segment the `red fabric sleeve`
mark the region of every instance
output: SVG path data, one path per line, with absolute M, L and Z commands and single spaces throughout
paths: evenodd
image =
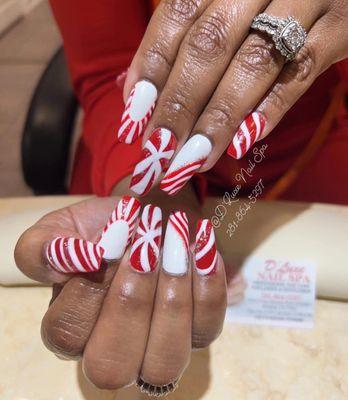
M 69 68 L 74 89 L 84 112 L 84 118 L 82 135 L 76 151 L 69 193 L 76 194 L 94 193 L 103 196 L 110 194 L 113 187 L 119 180 L 131 173 L 135 163 L 139 160 L 141 141 L 129 146 L 117 142 L 117 129 L 124 107 L 121 90 L 116 86 L 115 77 L 128 67 L 144 33 L 150 15 L 151 3 L 141 0 L 100 0 L 96 1 L 88 0 L 51 0 L 51 5 L 62 35 Z

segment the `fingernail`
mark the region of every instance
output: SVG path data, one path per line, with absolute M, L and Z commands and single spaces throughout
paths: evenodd
M 147 194 L 157 180 L 161 173 L 167 169 L 170 161 L 176 149 L 177 143 L 175 136 L 170 130 L 163 128 L 159 128 L 154 131 L 146 142 L 142 154 L 142 159 L 136 166 L 134 170 L 130 186 L 131 190 L 141 196 Z
M 56 237 L 48 246 L 46 252 L 46 256 L 51 267 L 57 271 L 63 273 L 84 273 L 95 272 L 99 270 L 101 265 L 104 250 L 100 246 L 88 241 L 82 240 L 83 239 Z
M 157 265 L 160 251 L 162 228 L 162 213 L 160 208 L 152 205 L 147 205 L 143 210 L 133 241 L 130 254 L 130 263 L 131 267 L 140 272 L 150 272 L 154 271 Z
M 116 85 L 117 85 L 119 89 L 123 90 L 125 82 L 127 77 L 129 67 L 128 69 L 120 73 L 116 78 Z
M 195 263 L 197 271 L 201 276 L 211 275 L 216 272 L 217 260 L 217 254 L 214 229 L 209 219 L 206 219 L 198 221 L 196 232 L 196 238 L 194 254 L 195 256 Z
M 124 196 L 118 203 L 111 215 L 108 222 L 103 231 L 99 244 L 104 250 L 103 258 L 109 261 L 120 259 L 123 255 L 128 245 L 129 245 L 140 210 L 140 202 L 135 198 L 128 196 Z
M 118 138 L 120 142 L 131 144 L 140 136 L 144 133 L 148 122 L 153 112 L 157 98 L 157 89 L 150 81 L 143 80 L 136 83 L 128 99 L 121 122 L 121 126 L 118 133 Z
M 199 134 L 196 134 L 189 139 L 182 148 L 174 159 L 169 168 L 160 185 L 161 189 L 171 195 L 173 195 L 178 192 L 204 163 L 208 157 L 212 150 L 212 145 L 209 139 L 203 135 Z
M 232 142 L 229 146 L 227 152 L 230 156 L 236 159 L 239 159 L 243 157 L 258 139 L 259 139 L 263 132 L 266 124 L 266 120 L 264 116 L 257 112 L 253 112 L 243 121 L 234 137 Z
M 189 233 L 187 215 L 183 211 L 178 211 L 171 214 L 168 221 L 163 248 L 163 268 L 168 274 L 175 275 L 183 275 L 187 273 L 189 261 Z

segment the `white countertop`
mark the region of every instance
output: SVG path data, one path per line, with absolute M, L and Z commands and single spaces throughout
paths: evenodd
M 246 400 L 348 400 L 348 303 L 321 301 L 316 302 L 316 321 L 314 330 L 291 330 L 279 328 L 226 325 L 222 335 L 208 350 L 199 351 L 192 354 L 192 361 L 181 382 L 178 390 L 167 398 L 173 400 L 223 400 L 227 399 Z M 31 287 L 21 288 L 0 288 L 0 352 L 1 356 L 0 371 L 0 400 L 126 400 L 149 399 L 134 388 L 125 389 L 118 392 L 102 392 L 92 387 L 84 378 L 77 362 L 59 360 L 44 347 L 40 338 L 40 322 L 49 302 L 51 289 L 47 288 Z

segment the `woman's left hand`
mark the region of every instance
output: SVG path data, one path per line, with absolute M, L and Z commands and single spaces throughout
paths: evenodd
M 228 154 L 237 159 L 242 158 L 255 142 L 267 136 L 319 75 L 334 63 L 348 56 L 348 1 L 336 0 L 234 0 L 163 0 L 155 11 L 143 40 L 129 70 L 124 89 L 124 99 L 129 98 L 119 134 L 119 140 L 129 143 L 144 132 L 144 127 L 154 111 L 144 135 L 145 150 L 143 163 L 136 169 L 131 187 L 141 196 L 147 192 L 166 168 L 172 156 L 177 154 L 161 184 L 161 188 L 170 195 L 179 191 L 195 172 L 210 170 L 228 147 Z M 288 63 L 276 48 L 270 36 L 250 28 L 254 18 L 262 12 L 280 18 L 294 17 L 308 33 L 306 42 L 293 61 Z

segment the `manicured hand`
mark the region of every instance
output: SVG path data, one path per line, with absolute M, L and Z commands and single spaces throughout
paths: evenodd
M 139 195 L 145 195 L 159 179 L 162 172 L 167 172 L 160 187 L 169 194 L 177 193 L 195 173 L 210 170 L 228 147 L 228 154 L 237 159 L 242 158 L 255 142 L 266 137 L 279 122 L 284 115 L 311 85 L 316 78 L 332 64 L 348 56 L 348 2 L 339 0 L 284 1 L 280 0 L 163 0 L 155 11 L 142 42 L 129 69 L 124 88 L 124 98 L 127 103 L 118 137 L 120 141 L 131 143 L 144 133 L 144 147 L 143 160 L 136 166 L 131 187 Z M 250 29 L 254 17 L 263 12 L 281 18 L 292 16 L 308 31 L 307 41 L 293 62 L 287 63 L 267 34 Z
M 136 199 L 127 196 L 118 201 L 112 198 L 88 200 L 49 214 L 44 217 L 22 235 L 16 247 L 15 256 L 17 265 L 29 277 L 38 281 L 53 284 L 53 297 L 42 323 L 42 337 L 46 346 L 61 358 L 82 359 L 84 372 L 87 378 L 97 386 L 104 389 L 116 389 L 136 382 L 139 378 L 154 385 L 159 386 L 177 381 L 183 373 L 189 362 L 192 348 L 200 348 L 209 345 L 221 332 L 226 306 L 226 279 L 223 262 L 216 249 L 214 232 L 208 219 L 199 221 L 193 245 L 189 247 L 188 221 L 185 213 L 180 211 L 170 214 L 162 246 L 162 213 L 159 207 L 147 205 L 141 210 L 140 204 Z

